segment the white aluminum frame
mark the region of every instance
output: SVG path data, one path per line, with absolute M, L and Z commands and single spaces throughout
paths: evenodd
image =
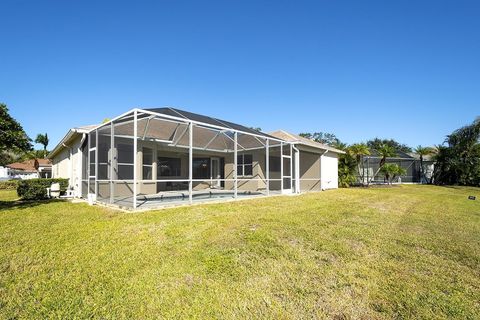
M 211 149 L 208 148 L 215 139 L 222 134 L 229 139 L 233 141 L 233 155 L 234 159 L 233 164 L 233 179 L 219 179 L 219 181 L 233 181 L 234 200 L 238 198 L 238 181 L 239 181 L 237 169 L 238 165 L 238 147 L 240 147 L 242 152 L 253 150 L 265 150 L 266 157 L 265 170 L 265 179 L 261 178 L 250 178 L 241 180 L 250 180 L 265 181 L 266 185 L 266 196 L 271 195 L 270 182 L 280 180 L 280 192 L 284 194 L 284 178 L 290 178 L 290 190 L 293 189 L 293 143 L 276 138 L 235 129 L 225 126 L 214 125 L 188 119 L 182 117 L 172 116 L 137 108 L 135 108 L 118 116 L 107 122 L 93 128 L 88 133 L 90 138 L 95 131 L 96 144 L 95 148 L 90 148 L 91 140 L 88 141 L 88 183 L 87 187 L 90 191 L 90 179 L 95 179 L 95 194 L 98 195 L 98 182 L 110 182 L 110 203 L 114 203 L 114 190 L 115 182 L 133 183 L 133 210 L 137 209 L 138 205 L 137 195 L 139 190 L 138 145 L 138 139 L 157 141 L 156 139 L 146 139 L 147 129 L 153 125 L 152 120 L 157 119 L 172 122 L 179 124 L 187 124 L 187 126 L 175 140 L 171 141 L 158 141 L 159 142 L 168 143 L 168 146 L 178 148 L 188 148 L 188 179 L 181 179 L 151 180 L 151 182 L 175 182 L 188 181 L 189 204 L 193 203 L 193 182 L 202 181 L 206 181 L 203 179 L 193 179 L 193 154 L 194 150 L 231 153 L 232 150 L 227 148 L 225 150 Z M 120 123 L 133 122 L 133 136 L 124 136 L 124 138 L 133 138 L 133 179 L 126 179 L 120 180 L 114 176 L 114 168 L 117 164 L 114 152 L 115 146 L 115 127 L 125 116 L 134 118 Z M 110 124 L 110 132 L 111 136 L 110 143 L 111 147 L 110 156 L 110 176 L 108 180 L 98 180 L 98 130 Z M 193 126 L 197 126 L 216 131 L 214 137 L 210 139 L 206 145 L 201 148 L 194 147 Z M 270 147 L 280 147 L 280 179 L 270 179 Z M 263 146 L 250 148 L 246 148 L 238 143 L 238 134 L 243 134 L 254 138 Z M 145 115 L 149 115 L 143 136 L 143 138 L 138 136 L 138 121 L 146 118 L 138 118 L 140 114 Z M 90 177 L 90 151 L 95 150 L 95 176 Z M 290 175 L 284 175 L 284 158 L 290 159 Z M 188 146 L 177 145 L 187 132 L 189 133 Z M 290 155 L 283 155 L 284 146 L 290 147 Z M 227 132 L 233 133 L 233 138 L 227 134 Z M 271 142 L 279 143 L 272 146 Z

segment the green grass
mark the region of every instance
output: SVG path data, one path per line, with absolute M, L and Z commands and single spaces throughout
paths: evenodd
M 0 190 L 0 208 L 2 208 L 1 204 L 4 204 L 7 205 L 11 203 L 7 203 L 18 199 L 19 198 L 17 194 L 16 190 Z
M 276 319 L 315 318 L 358 319 L 393 318 L 443 318 L 480 319 L 480 202 L 466 199 L 469 194 L 480 196 L 480 189 L 424 186 L 403 186 L 389 188 L 343 189 L 292 197 L 276 197 L 220 204 L 213 204 L 139 213 L 124 213 L 104 208 L 65 202 L 14 202 L 15 194 L 7 190 L 0 194 L 0 257 L 0 318 L 228 318 L 272 318 Z

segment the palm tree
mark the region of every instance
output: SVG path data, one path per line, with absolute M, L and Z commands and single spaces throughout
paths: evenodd
M 391 185 L 393 181 L 396 177 L 402 176 L 406 174 L 406 170 L 405 169 L 400 167 L 399 165 L 391 163 L 385 163 L 380 169 L 381 171 L 385 176 L 387 180 L 387 183 Z
M 370 151 L 368 147 L 365 143 L 358 143 L 352 145 L 348 148 L 347 152 L 354 157 L 355 157 L 357 165 L 358 172 L 360 177 L 361 177 L 362 182 L 361 180 L 362 185 L 366 184 L 364 180 L 365 170 L 361 170 L 363 169 L 363 157 L 367 155 L 370 155 Z
M 44 153 L 44 157 L 46 157 L 47 153 L 47 147 L 49 143 L 49 139 L 47 133 L 43 134 L 38 134 L 35 140 L 35 143 L 42 144 L 43 146 Z
M 416 147 L 414 151 L 419 155 L 420 159 L 420 163 L 421 177 L 420 181 L 427 181 L 425 176 L 424 167 L 423 160 L 424 162 L 424 156 L 430 155 L 430 154 L 434 153 L 434 149 L 430 147 L 423 147 L 420 145 Z
M 379 163 L 379 167 L 377 170 L 374 174 L 372 180 L 380 172 L 382 167 L 385 165 L 387 157 L 393 157 L 397 155 L 396 150 L 391 146 L 387 144 L 381 144 L 376 150 L 381 157 L 381 159 Z
M 346 143 L 339 141 L 334 143 L 330 146 L 332 147 L 343 151 L 347 150 L 348 146 Z

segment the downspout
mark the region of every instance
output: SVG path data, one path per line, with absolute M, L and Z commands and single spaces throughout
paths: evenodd
M 329 150 L 325 150 L 320 156 L 320 183 L 321 191 L 324 191 L 324 187 L 322 171 L 322 161 L 323 157 L 328 151 Z
M 295 158 L 294 156 L 295 164 L 295 193 L 300 193 L 301 188 L 300 187 L 300 169 L 299 171 L 300 165 L 300 152 L 298 148 L 293 144 L 292 143 L 292 147 L 295 152 Z

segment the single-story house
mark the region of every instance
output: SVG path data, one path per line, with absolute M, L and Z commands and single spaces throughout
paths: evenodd
M 96 202 L 134 209 L 152 208 L 177 204 L 305 192 L 338 188 L 337 156 L 344 152 L 283 131 L 278 131 L 267 134 L 235 123 L 177 109 L 165 107 L 152 109 L 133 109 L 103 124 L 70 129 L 49 155 L 52 160 L 54 177 L 69 178 L 70 185 L 77 197 L 86 198 Z
M 38 158 L 36 159 L 32 159 L 26 160 L 22 162 L 17 162 L 6 165 L 8 178 L 11 179 L 22 179 L 45 178 L 51 178 L 52 176 L 51 170 L 52 166 L 50 159 L 44 159 Z
M 406 170 L 406 174 L 400 177 L 397 177 L 395 183 L 427 183 L 432 179 L 434 167 L 434 160 L 432 156 L 423 156 L 423 172 L 426 177 L 422 177 L 422 173 L 420 157 L 417 153 L 397 151 L 395 157 L 387 157 L 385 162 L 396 164 Z M 383 174 L 378 170 L 380 166 L 381 156 L 377 151 L 371 149 L 371 154 L 363 158 L 363 162 L 364 174 L 363 179 L 372 183 L 385 183 L 386 180 Z M 359 177 L 359 181 L 361 181 L 361 177 Z

